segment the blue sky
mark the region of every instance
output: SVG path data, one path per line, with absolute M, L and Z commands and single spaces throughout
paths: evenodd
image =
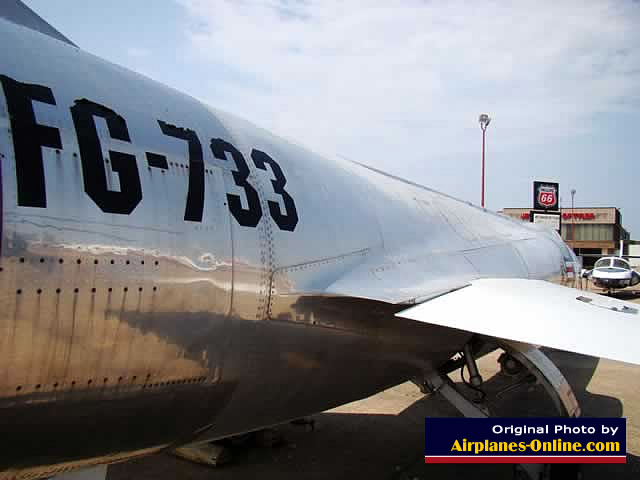
M 633 239 L 640 236 L 640 71 L 640 3 L 628 1 L 446 2 L 407 1 L 389 3 L 370 0 L 331 1 L 249 0 L 173 0 L 151 2 L 56 0 L 25 0 L 30 7 L 85 50 L 146 75 L 321 152 L 337 153 L 479 204 L 481 134 L 477 122 L 478 113 L 487 112 L 494 118 L 488 130 L 486 204 L 495 210 L 508 206 L 530 206 L 533 179 L 559 181 L 564 206 L 570 206 L 570 188 L 576 188 L 576 206 L 619 206 Z

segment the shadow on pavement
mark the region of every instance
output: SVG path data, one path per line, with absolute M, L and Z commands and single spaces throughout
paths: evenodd
M 424 417 L 429 416 L 459 416 L 456 410 L 440 396 L 419 398 L 397 414 L 340 413 L 326 412 L 316 416 L 316 429 L 312 431 L 305 427 L 286 425 L 281 428 L 286 440 L 285 444 L 276 448 L 245 448 L 234 451 L 235 461 L 229 466 L 213 469 L 183 461 L 166 454 L 155 455 L 131 462 L 110 467 L 108 480 L 143 479 L 199 479 L 241 480 L 259 477 L 263 480 L 312 479 L 391 479 L 395 480 L 434 479 L 512 479 L 512 465 L 425 465 L 423 456 L 424 440 Z M 584 416 L 621 416 L 623 412 L 622 403 L 617 398 L 588 392 L 587 388 L 598 366 L 599 359 L 559 351 L 545 350 L 567 378 L 580 402 Z M 588 465 L 584 467 L 584 479 L 637 479 L 640 472 L 640 458 L 629 454 L 626 465 Z M 515 405 L 542 415 L 540 398 L 525 389 L 511 395 L 504 403 L 508 406 Z M 417 392 L 405 384 L 378 395 L 383 403 L 410 401 Z M 492 378 L 487 381 L 487 389 L 492 389 L 492 383 L 500 384 Z M 352 409 L 356 411 L 366 407 Z

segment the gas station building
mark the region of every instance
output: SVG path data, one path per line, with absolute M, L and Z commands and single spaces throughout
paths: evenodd
M 584 255 L 585 266 L 590 265 L 596 260 L 595 256 L 619 254 L 621 239 L 626 243 L 631 237 L 622 225 L 622 215 L 617 207 L 589 207 L 587 208 L 560 208 L 561 218 L 561 234 L 566 243 L 572 248 L 577 255 Z M 504 208 L 501 213 L 513 218 L 523 221 L 530 221 L 530 208 Z M 625 245 L 623 254 L 627 254 L 627 246 Z

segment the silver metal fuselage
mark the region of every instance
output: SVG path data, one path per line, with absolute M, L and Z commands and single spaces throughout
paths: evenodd
M 155 82 L 41 34 L 0 20 L 0 76 L 0 143 L 2 190 L 2 232 L 0 272 L 0 426 L 2 433 L 0 479 L 37 477 L 73 467 L 124 459 L 183 442 L 222 437 L 272 425 L 354 400 L 436 368 L 462 347 L 471 334 L 394 317 L 406 305 L 480 277 L 563 278 L 566 249 L 554 235 L 349 161 L 320 156 Z M 30 141 L 43 158 L 24 153 Z M 226 146 L 221 159 L 213 151 L 212 147 Z M 92 135 L 97 135 L 97 149 L 91 150 Z M 28 122 L 30 104 L 36 125 Z

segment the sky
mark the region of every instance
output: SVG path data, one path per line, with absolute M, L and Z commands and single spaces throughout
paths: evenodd
M 83 49 L 187 93 L 219 109 L 226 110 L 318 152 L 336 153 L 479 205 L 482 137 L 477 115 L 485 112 L 493 118 L 487 132 L 485 205 L 489 208 L 531 207 L 533 180 L 559 181 L 563 208 L 571 206 L 570 189 L 576 189 L 575 207 L 619 206 L 625 227 L 640 240 L 640 27 L 640 2 L 630 0 L 499 2 L 332 0 L 158 0 L 153 2 L 57 0 L 25 0 L 26 4 Z

